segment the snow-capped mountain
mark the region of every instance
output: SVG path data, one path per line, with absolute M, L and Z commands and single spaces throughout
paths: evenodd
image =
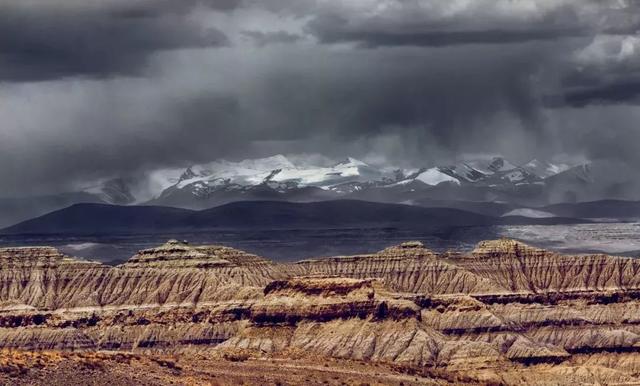
M 339 162 L 332 162 L 322 157 L 311 158 L 275 155 L 271 157 L 238 161 L 220 160 L 188 167 L 151 170 L 138 179 L 118 178 L 103 181 L 81 191 L 93 196 L 97 201 L 115 204 L 146 204 L 201 209 L 235 201 L 258 200 L 311 201 L 344 198 L 389 202 L 413 203 L 428 200 L 496 201 L 515 203 L 523 206 L 608 198 L 634 199 L 630 185 L 632 172 L 618 166 L 598 162 L 576 166 L 535 159 L 519 165 L 501 157 L 490 157 L 466 159 L 454 164 L 412 168 L 398 168 L 391 165 L 369 164 L 350 156 Z M 314 164 L 313 160 L 320 160 L 321 164 Z
M 518 167 L 507 160 L 501 157 L 494 157 L 490 158 L 484 158 L 475 160 L 471 160 L 465 163 L 474 169 L 486 175 L 509 171 L 517 168 Z
M 621 162 L 599 161 L 578 165 L 535 160 L 519 165 L 500 157 L 463 160 L 455 164 L 406 168 L 398 168 L 391 165 L 374 165 L 349 157 L 340 162 L 331 162 L 322 157 L 309 157 L 276 155 L 271 157 L 238 161 L 220 160 L 188 167 L 157 169 L 143 172 L 136 178 L 114 178 L 80 185 L 79 189 L 61 195 L 0 200 L 0 217 L 5 225 L 77 203 L 88 202 L 128 205 L 158 205 L 197 209 L 204 209 L 231 202 L 249 200 L 276 200 L 306 202 L 341 198 L 423 205 L 441 205 L 437 202 L 503 203 L 515 208 L 533 208 L 550 204 L 608 199 L 640 200 L 640 173 Z
M 521 170 L 522 169 L 530 173 L 538 176 L 544 179 L 563 172 L 571 168 L 572 166 L 567 164 L 561 163 L 557 163 L 553 164 L 545 161 L 540 161 L 535 159 L 521 166 Z
M 457 178 L 441 170 L 441 168 L 435 167 L 431 168 L 424 168 L 416 170 L 411 170 L 405 171 L 406 175 L 407 176 L 390 185 L 393 186 L 406 185 L 412 182 L 418 181 L 430 186 L 435 186 L 447 182 L 456 184 L 460 184 L 460 179 Z
M 296 166 L 283 155 L 278 155 L 268 158 L 245 160 L 239 162 L 217 161 L 203 165 L 198 165 L 190 167 L 182 173 L 173 186 L 178 189 L 191 188 L 198 190 L 224 187 L 238 189 L 251 186 L 266 185 L 280 191 L 311 186 L 328 189 L 340 184 L 351 182 L 368 182 L 378 180 L 384 177 L 383 173 L 361 161 L 350 157 L 331 166 Z
M 479 185 L 496 186 L 507 184 L 522 184 L 539 183 L 547 178 L 562 172 L 570 168 L 570 166 L 565 164 L 558 164 L 547 162 L 542 162 L 535 159 L 521 166 L 517 166 L 501 157 L 494 157 L 487 160 L 473 160 L 464 162 L 451 166 L 445 166 L 438 168 L 443 172 L 459 180 Z
M 452 177 L 457 180 L 461 182 L 476 182 L 481 180 L 487 177 L 488 173 L 485 173 L 477 169 L 465 162 L 460 164 L 455 165 L 443 166 L 438 167 L 438 170 L 443 173 Z
M 237 162 L 222 160 L 181 169 L 158 170 L 149 173 L 149 185 L 156 188 L 150 203 L 195 208 L 200 208 L 236 200 L 253 199 L 278 199 L 307 201 L 341 197 L 369 198 L 369 193 L 374 192 L 374 198 L 386 201 L 402 201 L 394 196 L 400 192 L 420 192 L 427 194 L 434 189 L 454 189 L 463 190 L 467 187 L 483 187 L 503 189 L 510 186 L 540 183 L 557 171 L 565 171 L 565 166 L 533 161 L 522 166 L 517 166 L 501 157 L 469 160 L 454 165 L 427 167 L 411 169 L 399 169 L 384 165 L 371 165 L 351 157 L 331 165 L 314 166 L 307 162 L 293 162 L 283 154 L 266 158 L 245 160 Z
M 151 183 L 160 188 L 150 203 L 156 204 L 181 206 L 198 208 L 229 201 L 247 199 L 288 199 L 294 196 L 304 196 L 308 199 L 330 198 L 360 190 L 383 181 L 395 181 L 392 173 L 388 173 L 354 158 L 349 157 L 342 161 L 329 166 L 313 166 L 306 163 L 297 165 L 281 154 L 266 158 L 245 160 L 237 162 L 222 160 L 200 165 L 194 165 L 180 172 L 174 169 L 156 171 L 150 174 Z
M 100 182 L 97 184 L 84 189 L 84 192 L 95 196 L 102 201 L 109 204 L 126 205 L 136 202 L 136 198 L 131 191 L 131 183 L 122 178 L 116 178 Z

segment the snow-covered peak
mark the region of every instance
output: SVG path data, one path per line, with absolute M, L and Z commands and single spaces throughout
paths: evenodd
M 191 187 L 199 192 L 232 186 L 237 187 L 249 187 L 264 184 L 280 189 L 313 186 L 329 190 L 333 185 L 348 183 L 367 183 L 380 180 L 387 176 L 384 172 L 357 159 L 350 157 L 332 166 L 315 166 L 305 161 L 296 165 L 283 155 L 279 155 L 258 159 L 248 159 L 236 162 L 224 160 L 218 160 L 206 164 L 194 165 L 178 173 L 173 170 L 154 173 L 155 178 L 164 181 L 160 185 L 164 187 L 163 191 L 169 188 L 180 189 Z M 155 196 L 160 196 L 161 191 Z
M 254 170 L 270 170 L 281 169 L 294 168 L 296 167 L 288 158 L 281 154 L 280 154 L 269 157 L 256 159 L 246 159 L 242 161 L 235 163 L 235 166 Z M 230 163 L 228 164 L 234 165 L 234 163 Z
M 349 182 L 372 182 L 380 179 L 385 175 L 382 171 L 352 157 L 346 159 L 330 167 L 314 166 L 307 165 L 303 167 L 287 168 L 282 169 L 278 174 L 273 177 L 273 181 L 282 182 L 294 182 L 300 186 L 315 186 L 327 189 L 336 184 L 343 184 Z
M 418 181 L 430 186 L 435 186 L 441 183 L 448 182 L 460 185 L 460 180 L 442 171 L 437 167 L 432 168 L 410 169 L 401 171 L 397 170 L 393 177 L 395 181 L 394 183 L 390 178 L 388 186 L 391 187 L 395 186 L 408 185 L 416 181 Z
M 290 158 L 280 154 L 270 157 L 237 161 L 219 160 L 183 168 L 170 168 L 153 170 L 134 180 L 132 184 L 112 183 L 95 186 L 85 191 L 106 197 L 110 200 L 120 202 L 131 201 L 135 196 L 135 203 L 147 202 L 156 198 L 165 198 L 174 194 L 191 193 L 198 197 L 210 197 L 217 192 L 242 191 L 266 187 L 285 193 L 294 189 L 312 187 L 342 193 L 378 187 L 390 187 L 418 183 L 435 186 L 445 182 L 461 185 L 478 184 L 486 186 L 518 185 L 538 182 L 570 168 L 566 165 L 533 160 L 519 167 L 501 157 L 482 156 L 448 166 L 418 167 L 411 169 L 398 169 L 388 165 L 371 165 L 350 156 L 337 163 L 333 163 L 325 157 L 303 157 L 294 155 Z
M 466 165 L 485 174 L 493 174 L 507 171 L 512 170 L 516 168 L 516 166 L 507 160 L 502 157 L 493 157 L 489 159 L 481 159 L 469 160 L 465 162 Z
M 347 157 L 346 159 L 336 164 L 334 167 L 353 166 L 357 167 L 358 166 L 369 166 L 367 163 L 351 157 Z
M 460 184 L 459 180 L 451 176 L 440 171 L 439 168 L 434 167 L 427 170 L 417 175 L 415 179 L 423 182 L 428 185 L 434 186 L 444 182 L 454 182 L 452 183 Z
M 297 167 L 292 163 L 283 155 L 279 154 L 271 157 L 256 159 L 247 159 L 237 162 L 224 160 L 220 160 L 205 164 L 192 166 L 183 173 L 176 186 L 180 189 L 198 182 L 213 182 L 217 184 L 228 182 L 243 185 L 254 185 L 262 183 L 276 170 L 294 169 Z
M 136 199 L 132 193 L 132 188 L 130 182 L 122 178 L 116 178 L 112 179 L 102 180 L 96 182 L 90 186 L 83 189 L 84 192 L 98 196 L 104 201 L 111 204 L 124 205 L 134 203 Z
M 557 164 L 544 161 L 539 161 L 538 159 L 534 159 L 529 162 L 523 165 L 521 168 L 544 179 L 545 178 L 561 173 L 571 168 L 571 166 L 566 164 Z
M 509 171 L 515 169 L 516 167 L 515 165 L 501 157 L 494 157 L 491 162 L 488 166 L 489 170 L 493 171 L 495 174 L 496 172 Z
M 459 181 L 470 182 L 475 182 L 481 180 L 487 176 L 487 173 L 481 171 L 475 168 L 467 163 L 457 165 L 445 166 L 438 167 L 439 171 L 454 178 Z
M 274 156 L 256 159 L 247 159 L 240 161 L 217 160 L 207 164 L 197 165 L 191 167 L 197 174 L 204 175 L 210 175 L 220 171 L 227 170 L 245 175 L 257 172 L 266 172 L 277 169 L 295 168 L 295 165 L 291 162 L 283 155 L 279 154 Z

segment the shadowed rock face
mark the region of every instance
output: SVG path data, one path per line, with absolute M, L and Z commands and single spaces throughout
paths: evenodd
M 511 240 L 482 241 L 471 253 L 436 254 L 416 242 L 405 243 L 374 254 L 307 260 L 292 264 L 280 264 L 231 248 L 220 246 L 193 246 L 176 240 L 138 253 L 122 266 L 113 267 L 77 260 L 45 247 L 0 249 L 0 347 L 32 350 L 124 350 L 143 354 L 164 353 L 187 355 L 206 352 L 211 358 L 259 357 L 296 359 L 306 355 L 393 364 L 414 371 L 439 371 L 474 382 L 494 382 L 512 384 L 640 383 L 640 264 L 637 260 L 603 255 L 569 256 L 539 249 Z

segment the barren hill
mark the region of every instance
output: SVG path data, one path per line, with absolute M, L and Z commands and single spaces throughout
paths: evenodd
M 158 206 L 123 206 L 100 204 L 78 204 L 31 219 L 1 230 L 1 234 L 39 234 L 100 235 L 175 232 L 215 229 L 297 229 L 342 228 L 382 226 L 409 229 L 427 229 L 447 227 L 510 224 L 570 224 L 590 221 L 563 217 L 535 218 L 515 216 L 493 217 L 464 210 L 439 207 L 430 208 L 417 206 L 353 200 L 334 200 L 302 203 L 278 201 L 246 201 L 236 202 L 198 211 Z

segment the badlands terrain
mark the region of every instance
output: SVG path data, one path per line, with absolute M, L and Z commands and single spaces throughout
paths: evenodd
M 385 384 L 396 385 L 433 384 L 502 384 L 511 385 L 640 384 L 640 260 L 604 255 L 570 256 L 535 248 L 511 239 L 481 241 L 474 250 L 435 253 L 419 242 L 407 242 L 373 254 L 305 260 L 281 265 L 239 250 L 219 245 L 196 246 L 173 240 L 158 247 L 141 251 L 124 263 L 115 267 L 68 257 L 52 247 L 0 248 L 0 384 L 22 385 L 101 384 L 119 385 L 212 384 Z

